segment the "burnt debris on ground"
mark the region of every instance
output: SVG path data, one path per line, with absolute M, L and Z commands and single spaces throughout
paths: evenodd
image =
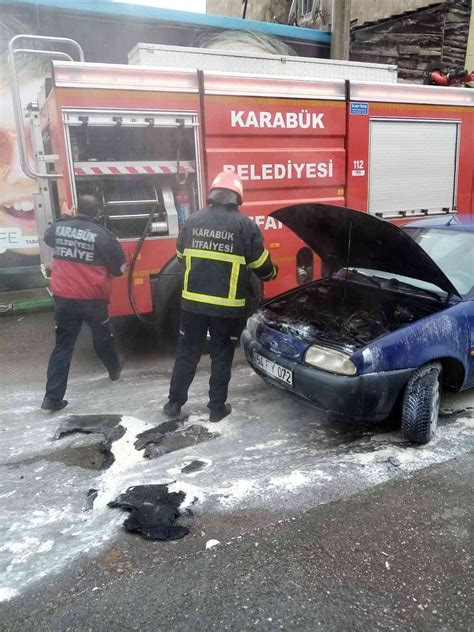
M 150 438 L 145 448 L 144 456 L 150 459 L 154 459 L 174 451 L 179 450 L 205 442 L 220 436 L 220 433 L 215 432 L 211 432 L 202 425 L 194 424 L 181 431 L 158 436 L 154 439 Z
M 96 435 L 103 435 L 97 446 L 99 452 L 103 454 L 103 459 L 99 469 L 107 469 L 114 463 L 115 458 L 111 450 L 112 443 L 118 440 L 124 436 L 126 429 L 120 423 L 122 419 L 122 415 L 75 415 L 69 416 L 60 426 L 52 439 L 57 440 L 69 435 L 76 433 Z
M 184 466 L 181 470 L 181 473 L 188 474 L 194 473 L 200 471 L 205 468 L 208 464 L 207 462 L 199 460 L 193 460 L 193 461 Z
M 7 462 L 7 467 L 12 468 L 38 463 L 45 461 L 52 463 L 61 463 L 69 467 L 78 467 L 89 470 L 102 470 L 108 468 L 113 461 L 109 452 L 106 448 L 103 435 L 91 435 L 74 436 L 68 445 L 60 448 L 46 450 L 31 457 L 15 461 L 11 461 Z
M 94 488 L 92 488 L 88 490 L 88 491 L 85 504 L 82 510 L 83 512 L 91 510 L 96 499 L 98 495 L 98 490 Z
M 117 440 L 125 434 L 125 429 L 120 423 L 123 415 L 103 414 L 98 415 L 71 415 L 62 423 L 54 435 L 54 439 L 57 440 L 67 435 L 75 433 L 96 434 L 102 434 L 107 438 L 113 441 Z
M 161 437 L 169 433 L 174 432 L 184 425 L 185 418 L 179 418 L 177 419 L 172 419 L 162 423 L 157 426 L 138 434 L 135 441 L 134 446 L 137 450 L 141 450 L 147 446 L 150 443 L 158 441 Z
M 123 524 L 127 531 L 137 533 L 150 540 L 174 540 L 182 538 L 189 533 L 189 527 L 175 523 L 182 515 L 179 508 L 185 498 L 185 493 L 181 491 L 169 493 L 168 484 L 156 484 L 154 485 L 141 485 L 128 488 L 124 494 L 120 494 L 115 500 L 108 503 L 110 508 L 120 508 L 130 512 Z

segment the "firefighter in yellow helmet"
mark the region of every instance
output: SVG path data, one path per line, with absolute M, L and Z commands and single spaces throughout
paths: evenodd
M 239 212 L 239 207 L 243 202 L 243 189 L 241 181 L 235 173 L 226 171 L 217 175 L 211 186 L 207 207 L 193 214 L 183 225 L 177 241 L 177 257 L 184 265 L 184 273 L 181 306 L 181 319 L 176 359 L 170 385 L 169 400 L 164 407 L 165 413 L 173 418 L 179 416 L 188 396 L 188 390 L 194 378 L 208 330 L 210 335 L 211 374 L 208 405 L 211 422 L 218 422 L 231 412 L 231 406 L 226 403 L 235 345 L 240 336 L 242 319 L 246 314 L 247 299 L 250 287 L 250 275 L 252 271 L 263 281 L 270 281 L 276 277 L 277 269 L 272 263 L 269 253 L 264 247 L 262 233 L 254 222 Z

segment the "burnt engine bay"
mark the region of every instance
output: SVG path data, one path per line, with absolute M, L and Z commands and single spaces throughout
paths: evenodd
M 398 292 L 357 283 L 347 282 L 335 279 L 327 279 L 302 288 L 267 304 L 260 312 L 266 324 L 272 328 L 302 340 L 314 341 L 318 340 L 339 345 L 349 346 L 355 349 L 364 346 L 376 338 L 429 315 L 441 309 L 441 304 L 429 298 L 414 297 Z

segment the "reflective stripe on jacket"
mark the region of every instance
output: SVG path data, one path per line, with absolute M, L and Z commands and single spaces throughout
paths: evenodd
M 268 251 L 264 248 L 262 234 L 256 224 L 236 209 L 223 206 L 212 206 L 201 210 L 190 217 L 182 227 L 177 243 L 177 256 L 185 265 L 182 298 L 182 309 L 204 314 L 240 317 L 245 314 L 248 294 L 250 289 L 250 273 L 254 272 L 263 280 L 271 280 L 276 273 Z

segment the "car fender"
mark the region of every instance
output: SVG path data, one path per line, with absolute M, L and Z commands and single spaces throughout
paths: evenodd
M 464 377 L 468 375 L 468 366 L 471 343 L 471 325 L 474 314 L 474 301 L 464 301 L 415 322 L 379 338 L 353 354 L 352 359 L 360 374 L 391 371 L 419 367 L 429 362 L 443 358 L 451 358 L 457 361 L 462 365 L 464 372 Z

